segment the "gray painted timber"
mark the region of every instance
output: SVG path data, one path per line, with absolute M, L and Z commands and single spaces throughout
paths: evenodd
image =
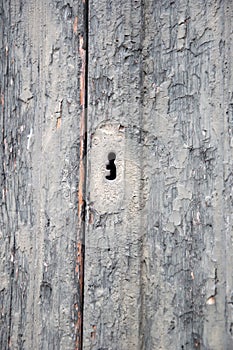
M 110 0 L 88 1 L 88 37 L 80 51 L 80 43 L 85 36 L 84 1 L 47 0 L 0 0 L 0 15 L 0 90 L 1 156 L 0 255 L 0 350 L 71 350 L 196 350 L 233 350 L 233 234 L 232 227 L 233 169 L 233 8 L 231 0 L 160 0 Z M 76 271 L 80 264 L 79 245 L 85 235 L 84 303 L 82 299 L 82 273 Z M 106 180 L 108 155 L 115 152 L 116 180 Z M 86 212 L 85 231 L 80 219 L 80 198 L 86 180 Z M 83 129 L 87 123 L 87 167 L 85 172 Z M 84 115 L 85 83 L 88 77 L 87 111 Z M 83 316 L 83 339 L 79 326 Z M 88 48 L 88 63 L 82 60 Z
M 184 349 L 233 350 L 233 322 L 232 305 L 233 291 L 232 202 L 233 92 L 233 69 L 232 34 L 233 9 L 231 1 L 129 1 L 89 0 L 89 56 L 88 127 L 88 168 L 87 185 L 88 219 L 86 223 L 84 314 L 84 349 L 133 350 L 165 350 Z M 116 167 L 119 171 L 119 177 L 111 182 L 105 179 L 105 165 L 108 153 L 116 151 Z M 120 129 L 125 140 L 117 143 Z M 120 176 L 124 164 L 124 177 Z

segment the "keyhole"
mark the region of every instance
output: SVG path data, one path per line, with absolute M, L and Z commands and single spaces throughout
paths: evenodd
M 112 152 L 111 151 L 108 155 L 108 159 L 109 163 L 106 166 L 107 172 L 108 170 L 108 176 L 107 174 L 106 179 L 110 180 L 114 180 L 116 177 L 116 164 L 115 166 L 114 162 L 116 158 L 116 154 Z

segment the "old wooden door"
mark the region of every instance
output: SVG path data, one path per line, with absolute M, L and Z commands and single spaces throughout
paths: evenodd
M 1 0 L 0 15 L 1 26 L 0 95 L 1 140 L 0 273 L 0 349 L 85 350 L 167 350 L 184 349 L 233 350 L 233 313 L 232 185 L 233 109 L 232 1 L 112 0 L 53 0 Z

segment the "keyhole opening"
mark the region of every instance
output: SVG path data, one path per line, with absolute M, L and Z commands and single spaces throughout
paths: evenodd
M 111 180 L 117 179 L 116 178 L 116 167 L 115 162 L 114 164 L 116 158 L 116 154 L 114 152 L 110 152 L 108 155 L 108 159 L 109 163 L 106 165 L 106 169 L 108 170 L 109 175 L 106 176 L 106 179 Z

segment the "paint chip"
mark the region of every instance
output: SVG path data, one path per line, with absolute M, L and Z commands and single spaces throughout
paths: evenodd
M 214 296 L 212 296 L 208 298 L 206 304 L 209 305 L 213 305 L 217 302 L 216 301 Z
M 94 325 L 92 327 L 91 338 L 93 341 L 96 337 L 96 327 L 97 329 L 96 325 Z
M 4 105 L 4 95 L 2 93 L 0 100 L 0 103 L 3 107 Z
M 78 24 L 78 17 L 76 16 L 74 20 L 73 27 L 73 31 L 76 35 L 77 32 Z
M 58 117 L 57 120 L 56 124 L 56 128 L 59 129 L 61 126 L 61 117 Z

